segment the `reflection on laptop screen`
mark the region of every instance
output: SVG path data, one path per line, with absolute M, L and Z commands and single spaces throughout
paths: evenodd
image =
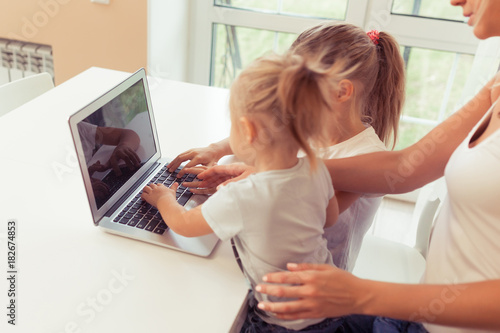
M 154 155 L 157 149 L 154 143 L 152 128 L 147 108 L 147 104 L 143 82 L 141 80 L 132 86 L 77 124 L 79 134 L 85 158 L 85 163 L 90 176 L 97 209 L 103 206 L 109 198 L 121 188 L 136 172 L 142 165 Z

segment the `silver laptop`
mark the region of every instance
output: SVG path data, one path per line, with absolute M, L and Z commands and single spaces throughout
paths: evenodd
M 195 175 L 187 175 L 180 179 L 176 179 L 176 172 L 170 173 L 166 167 L 169 161 L 161 156 L 146 77 L 145 70 L 141 69 L 70 117 L 69 123 L 93 218 L 94 224 L 112 233 L 201 256 L 209 256 L 219 239 L 213 234 L 200 237 L 188 238 L 179 235 L 170 230 L 156 209 L 140 198 L 143 187 L 150 183 L 162 183 L 169 187 L 175 182 L 189 181 L 194 179 Z M 195 207 L 206 200 L 206 196 L 194 195 L 180 185 L 177 191 L 177 201 L 188 209 Z

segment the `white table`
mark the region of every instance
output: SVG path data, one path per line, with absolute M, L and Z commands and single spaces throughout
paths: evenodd
M 77 166 L 67 120 L 70 115 L 125 78 L 130 74 L 97 68 L 91 68 L 23 106 L 0 118 L 0 266 L 2 274 L 0 279 L 1 311 L 0 332 L 149 332 L 229 332 L 244 302 L 248 287 L 234 259 L 229 243 L 220 243 L 209 258 L 203 258 L 105 233 L 93 225 L 80 173 Z M 227 136 L 229 132 L 229 115 L 227 109 L 227 90 L 150 78 L 150 90 L 163 155 L 173 156 L 189 148 L 203 146 Z M 16 327 L 7 324 L 7 248 L 7 223 L 11 218 L 17 221 L 17 290 Z M 185 130 L 186 134 L 181 133 L 179 127 Z

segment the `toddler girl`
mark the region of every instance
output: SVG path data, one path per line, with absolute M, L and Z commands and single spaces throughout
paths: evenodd
M 286 269 L 286 262 L 308 262 L 332 264 L 332 258 L 323 235 L 323 228 L 333 224 L 338 216 L 338 208 L 329 174 L 321 160 L 316 159 L 311 143 L 321 144 L 325 137 L 325 120 L 332 107 L 330 96 L 338 85 L 332 78 L 332 72 L 340 69 L 335 66 L 326 69 L 321 64 L 297 55 L 287 54 L 283 56 L 270 56 L 259 59 L 243 71 L 234 83 L 230 93 L 231 131 L 229 141 L 231 149 L 239 159 L 255 168 L 255 173 L 243 180 L 229 184 L 210 197 L 204 204 L 187 211 L 175 201 L 176 182 L 170 189 L 160 184 L 150 184 L 144 188 L 142 196 L 147 202 L 157 207 L 166 223 L 175 232 L 184 236 L 199 236 L 213 232 L 222 240 L 232 240 L 241 260 L 241 267 L 253 289 L 266 273 Z M 291 321 L 281 320 L 252 306 L 264 298 L 254 291 L 250 299 L 250 308 L 242 331 L 255 332 L 269 331 L 271 327 L 277 332 L 288 329 L 300 330 L 308 327 L 316 332 L 329 331 L 337 320 L 323 318 Z M 296 157 L 300 149 L 306 157 Z

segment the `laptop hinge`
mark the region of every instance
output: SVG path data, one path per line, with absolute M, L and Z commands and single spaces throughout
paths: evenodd
M 150 178 L 151 174 L 157 169 L 157 167 L 162 164 L 158 162 L 155 162 L 130 188 L 126 193 L 124 193 L 120 199 L 104 214 L 105 217 L 109 217 L 128 199 L 141 183 L 143 183 L 146 179 Z

